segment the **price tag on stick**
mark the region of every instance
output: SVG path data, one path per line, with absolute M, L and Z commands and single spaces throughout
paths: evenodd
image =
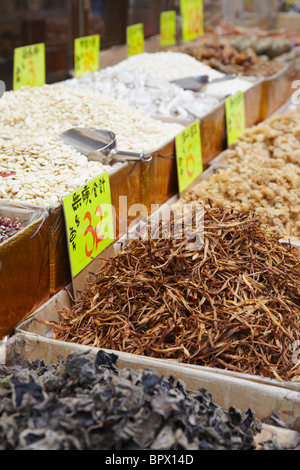
M 114 219 L 111 201 L 111 195 L 109 178 L 108 173 L 104 173 L 65 198 L 63 200 L 68 246 L 73 278 L 76 276 L 86 267 L 114 241 Z
M 245 105 L 245 101 L 244 94 L 241 92 L 227 99 L 225 102 L 226 115 L 227 131 L 228 147 L 232 145 L 240 136 L 244 131 L 246 127 Z
M 176 137 L 176 148 L 177 166 L 179 186 L 179 192 L 182 193 L 203 171 L 202 151 L 201 142 L 200 125 L 198 121 L 197 121 L 187 128 Z
M 99 70 L 100 66 L 100 35 L 93 35 L 75 39 L 74 44 L 74 53 L 75 71 L 75 75 L 77 78 L 83 75 L 88 72 L 93 72 Z
M 14 61 L 13 84 L 13 89 L 18 91 L 21 87 L 26 86 L 39 87 L 44 85 L 46 81 L 46 69 L 45 46 L 44 42 L 39 44 L 32 45 L 16 48 L 14 51 Z
M 180 2 L 182 21 L 182 35 L 184 41 L 190 41 L 199 37 L 203 35 L 204 27 L 203 0 L 181 0 Z
M 161 47 L 166 47 L 174 45 L 176 42 L 176 11 L 171 10 L 173 11 L 166 11 L 161 13 L 160 20 L 160 39 Z
M 144 53 L 144 25 L 141 23 L 127 27 L 127 51 L 128 57 L 135 55 Z

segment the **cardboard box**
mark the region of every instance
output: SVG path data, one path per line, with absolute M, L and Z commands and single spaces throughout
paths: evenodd
M 276 29 L 285 29 L 288 33 L 295 32 L 300 32 L 300 17 L 299 13 L 280 12 L 277 18 L 276 27 Z
M 42 304 L 50 297 L 49 286 L 49 246 L 47 242 L 49 222 L 49 215 L 47 211 L 35 207 L 29 208 L 24 205 L 0 201 L 0 215 L 13 219 L 17 218 L 22 222 L 23 229 L 5 242 L 0 244 L 0 339 L 5 336 L 11 334 L 18 323 Z
M 175 361 L 159 359 L 107 350 L 117 355 L 117 367 L 121 368 L 128 367 L 135 369 L 151 368 L 160 374 L 167 376 L 171 375 L 178 379 L 183 380 L 187 387 L 193 391 L 203 387 L 213 395 L 215 402 L 227 410 L 230 406 L 234 406 L 241 410 L 252 408 L 258 418 L 265 421 L 273 415 L 284 422 L 288 428 L 300 431 L 300 384 L 293 383 L 289 384 L 267 379 L 202 367 L 184 365 Z M 67 291 L 62 291 L 18 326 L 14 339 L 21 339 L 18 354 L 13 355 L 32 361 L 38 359 L 43 360 L 48 364 L 57 362 L 59 358 L 64 359 L 70 354 L 88 352 L 95 357 L 99 349 L 71 343 L 53 340 L 51 329 L 37 320 L 57 320 L 56 302 L 67 305 L 70 299 Z

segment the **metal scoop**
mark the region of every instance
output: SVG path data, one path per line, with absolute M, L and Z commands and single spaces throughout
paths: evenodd
M 118 162 L 133 161 L 139 162 L 140 161 L 144 161 L 148 162 L 152 160 L 152 156 L 147 154 L 128 151 L 123 151 L 116 149 L 116 136 L 113 132 L 97 129 L 73 128 L 61 134 L 56 139 L 63 142 L 67 145 L 71 145 L 79 152 L 86 156 L 91 161 L 98 161 L 105 165 L 113 164 Z
M 174 80 L 170 83 L 173 83 L 177 85 L 186 90 L 189 90 L 197 92 L 201 90 L 202 86 L 206 84 L 210 84 L 224 81 L 228 80 L 232 80 L 238 76 L 236 74 L 232 74 L 230 75 L 226 75 L 222 77 L 218 78 L 210 78 L 210 77 L 206 75 L 191 77 L 187 77 L 182 79 Z

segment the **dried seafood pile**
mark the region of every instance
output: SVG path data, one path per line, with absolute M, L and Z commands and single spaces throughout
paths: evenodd
M 212 68 L 222 73 L 227 74 L 237 73 L 246 76 L 258 76 L 269 77 L 274 75 L 284 68 L 284 64 L 279 62 L 270 60 L 267 56 L 259 56 L 252 47 L 248 47 L 242 50 L 239 50 L 228 42 L 219 42 L 214 40 L 196 45 L 191 44 L 180 46 L 179 51 L 188 54 L 199 61 Z M 271 41 L 274 47 L 274 41 Z
M 278 236 L 296 241 L 300 240 L 300 132 L 300 114 L 298 110 L 283 116 L 278 116 L 263 124 L 252 129 L 247 129 L 236 143 L 222 155 L 222 159 L 213 164 L 217 171 L 212 174 L 208 174 L 207 178 L 183 197 L 182 202 L 199 201 L 206 203 L 210 200 L 216 206 L 229 206 L 240 211 L 252 211 L 259 216 L 262 222 Z
M 0 216 L 0 244 L 6 241 L 17 233 L 22 229 L 22 225 L 20 221 L 17 219 L 13 219 L 6 217 L 4 217 Z
M 55 338 L 59 340 L 158 358 L 174 359 L 181 362 L 223 369 L 284 380 L 295 380 L 300 372 L 292 361 L 294 342 L 300 340 L 300 256 L 292 247 L 281 245 L 276 238 L 265 230 L 255 216 L 228 209 L 206 207 L 204 215 L 204 240 L 202 248 L 187 250 L 187 238 L 175 236 L 180 219 L 178 214 L 157 230 L 162 234 L 129 241 L 120 253 L 106 262 L 89 287 L 74 304 L 71 308 L 58 307 L 61 319 L 60 323 L 45 322 L 54 329 Z M 170 224 L 171 228 L 168 238 L 164 235 Z M 203 234 L 200 229 L 193 232 L 193 236 Z M 189 212 L 189 217 L 194 217 L 194 213 Z
M 251 410 L 241 412 L 231 407 L 227 413 L 214 403 L 212 397 L 204 389 L 194 392 L 186 390 L 184 384 L 171 377 L 165 378 L 150 370 L 137 371 L 129 369 L 118 370 L 114 365 L 116 356 L 99 352 L 95 361 L 86 356 L 70 356 L 59 364 L 46 367 L 42 362 L 29 363 L 22 368 L 0 367 L 0 450 L 178 450 L 255 450 L 254 436 L 260 432 L 261 424 L 255 417 Z

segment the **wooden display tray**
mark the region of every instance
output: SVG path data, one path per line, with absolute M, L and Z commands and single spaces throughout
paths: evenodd
M 249 401 L 253 411 L 258 419 L 264 420 L 268 412 L 272 413 L 274 408 L 284 413 L 288 410 L 289 417 L 297 413 L 299 406 L 294 392 L 288 392 L 286 396 L 274 389 L 254 384 L 249 385 L 242 380 L 234 380 L 220 376 L 215 376 L 212 371 L 194 371 L 188 370 L 175 364 L 167 364 L 160 361 L 119 353 L 115 364 L 118 369 L 129 368 L 136 370 L 151 370 L 168 379 L 171 375 L 176 379 L 182 381 L 188 390 L 196 391 L 203 388 L 211 392 L 214 402 L 226 411 L 231 405 L 242 411 L 249 409 Z M 18 333 L 0 347 L 0 364 L 8 367 L 17 366 L 22 367 L 25 361 L 43 360 L 48 365 L 55 364 L 59 361 L 66 359 L 68 355 L 74 355 L 84 353 L 94 359 L 98 350 L 72 344 L 58 343 L 52 340 L 34 335 Z M 256 450 L 263 450 L 262 443 L 275 438 L 283 450 L 294 450 L 299 446 L 300 438 L 297 424 L 294 430 L 280 427 L 262 422 L 262 431 L 254 437 Z
M 300 60 L 298 59 L 285 65 L 283 69 L 272 77 L 264 79 L 263 84 L 263 90 L 261 110 L 261 121 L 263 121 L 279 109 L 292 95 L 296 91 L 292 87 L 293 82 L 299 77 L 300 69 Z
M 192 366 L 165 359 L 158 359 L 126 353 L 104 350 L 108 352 L 112 352 L 118 356 L 117 367 L 130 367 L 136 369 L 152 368 L 160 374 L 173 376 L 184 381 L 189 389 L 195 390 L 202 386 L 212 394 L 216 402 L 225 409 L 234 406 L 241 410 L 252 408 L 258 418 L 265 421 L 272 416 L 275 416 L 284 423 L 286 427 L 300 431 L 300 400 L 299 396 L 300 384 L 281 382 L 275 380 L 211 368 L 196 366 Z M 64 358 L 71 353 L 89 351 L 94 357 L 100 349 L 60 341 L 53 339 L 53 332 L 51 328 L 39 322 L 38 320 L 47 320 L 58 321 L 58 315 L 56 307 L 57 303 L 64 306 L 71 305 L 70 297 L 66 290 L 63 290 L 41 307 L 29 317 L 18 325 L 14 338 L 23 337 L 23 344 L 19 355 L 30 360 L 41 359 L 48 363 L 56 362 L 58 358 Z

